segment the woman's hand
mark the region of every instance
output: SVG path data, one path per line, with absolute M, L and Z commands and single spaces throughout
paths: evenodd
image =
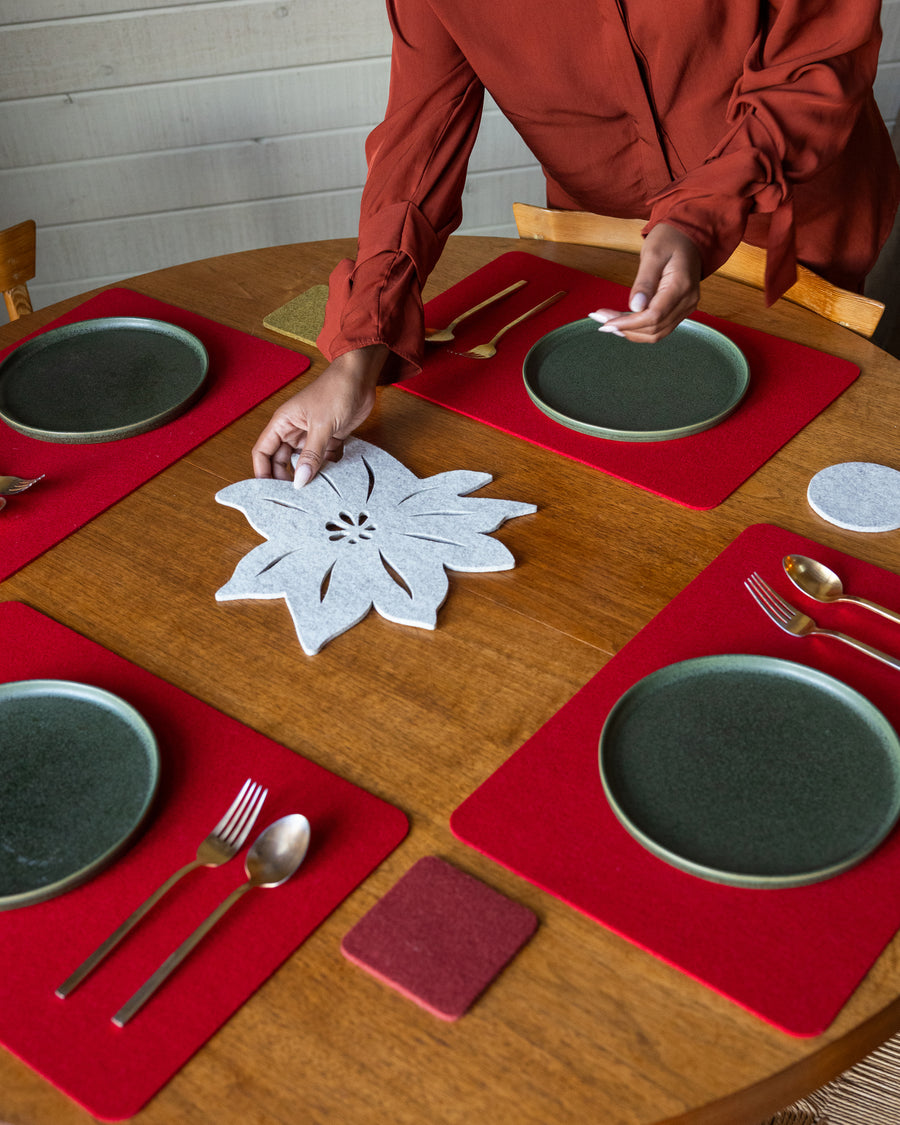
M 658 223 L 646 236 L 643 242 L 638 270 L 629 298 L 629 312 L 601 309 L 589 315 L 603 323 L 601 330 L 622 335 L 635 342 L 655 342 L 666 336 L 687 316 L 696 309 L 700 294 L 701 259 L 698 249 L 690 238 L 677 229 L 664 223 Z
M 300 488 L 314 477 L 325 462 L 339 460 L 343 451 L 343 442 L 369 415 L 374 405 L 378 377 L 389 352 L 385 345 L 373 345 L 344 354 L 333 361 L 318 378 L 278 407 L 253 447 L 252 460 L 254 476 L 292 481 Z M 299 453 L 296 469 L 291 467 L 293 453 Z

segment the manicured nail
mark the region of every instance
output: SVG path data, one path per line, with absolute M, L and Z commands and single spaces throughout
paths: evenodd
M 594 320 L 601 324 L 605 324 L 610 319 L 612 314 L 600 311 L 595 311 L 588 314 L 589 318 Z
M 294 487 L 299 489 L 305 486 L 308 482 L 312 474 L 311 467 L 306 463 L 300 463 L 296 470 L 294 478 Z
M 613 323 L 602 324 L 598 331 L 600 332 L 614 335 L 625 338 L 625 334 Z
M 630 298 L 629 307 L 632 312 L 641 312 L 645 310 L 648 304 L 648 300 L 646 294 L 642 292 L 637 292 Z

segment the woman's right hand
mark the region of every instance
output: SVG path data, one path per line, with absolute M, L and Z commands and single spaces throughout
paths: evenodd
M 277 408 L 253 447 L 252 460 L 254 476 L 292 481 L 300 488 L 314 477 L 325 462 L 339 460 L 343 450 L 343 441 L 368 417 L 374 405 L 378 377 L 390 352 L 385 345 L 372 345 L 338 356 L 315 381 L 306 386 Z M 295 453 L 299 454 L 296 468 L 291 467 L 291 458 Z

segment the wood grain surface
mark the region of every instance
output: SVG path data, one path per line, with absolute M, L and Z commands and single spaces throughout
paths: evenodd
M 767 311 L 756 291 L 718 277 L 704 283 L 704 310 L 852 359 L 863 373 L 849 389 L 717 509 L 694 512 L 425 402 L 395 387 L 384 388 L 360 436 L 384 448 L 420 476 L 458 467 L 490 472 L 494 482 L 477 493 L 536 503 L 539 513 L 512 520 L 496 533 L 516 557 L 516 569 L 498 574 L 454 574 L 434 633 L 394 625 L 373 614 L 313 657 L 303 655 L 282 601 L 216 604 L 214 593 L 259 538 L 240 514 L 214 503 L 217 489 L 251 475 L 250 447 L 276 404 L 324 367 L 321 355 L 264 329 L 264 316 L 328 274 L 355 244 L 341 240 L 257 250 L 175 267 L 132 279 L 130 287 L 313 355 L 311 372 L 218 434 L 2 584 L 0 598 L 21 600 L 405 810 L 412 821 L 409 837 L 135 1119 L 142 1125 L 345 1123 L 349 1125 L 439 1125 L 488 1120 L 497 1125 L 751 1125 L 844 1070 L 900 1027 L 900 939 L 887 949 L 826 1034 L 810 1041 L 788 1037 L 454 840 L 447 825 L 450 813 L 743 529 L 756 521 L 773 523 L 900 571 L 900 534 L 858 535 L 826 524 L 805 503 L 807 480 L 824 465 L 843 460 L 897 461 L 900 363 L 861 337 L 785 302 Z M 437 853 L 536 911 L 542 924 L 534 938 L 463 1019 L 446 1025 L 352 966 L 339 953 L 340 938 L 418 858 Z M 511 248 L 629 283 L 635 267 L 630 255 L 581 247 L 460 236 L 452 239 L 426 290 L 431 296 Z M 91 1118 L 13 1057 L 0 1052 L 0 1118 L 12 1125 L 79 1125 Z M 0 330 L 0 343 L 10 343 L 77 303 L 70 299 Z

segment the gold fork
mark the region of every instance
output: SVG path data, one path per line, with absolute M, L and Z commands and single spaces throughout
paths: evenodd
M 30 487 L 38 481 L 43 478 L 44 474 L 38 477 L 30 479 L 13 476 L 0 476 L 0 495 L 12 495 L 20 493 Z
M 566 295 L 566 291 L 559 291 L 510 322 L 500 329 L 489 342 L 479 345 L 467 351 L 453 353 L 464 357 L 484 359 L 490 358 L 496 354 L 498 342 L 505 333 L 523 321 L 542 311 Z
M 230 807 L 208 836 L 200 843 L 195 859 L 176 871 L 119 926 L 54 992 L 59 998 L 66 998 L 168 891 L 187 873 L 200 866 L 220 866 L 234 857 L 240 850 L 252 829 L 268 791 L 247 779 Z
M 757 573 L 753 573 L 743 584 L 760 607 L 779 628 L 798 637 L 803 637 L 816 634 L 833 637 L 869 655 L 890 666 L 900 670 L 900 661 L 863 642 L 837 631 L 819 627 L 812 618 L 801 612 L 774 591 Z

